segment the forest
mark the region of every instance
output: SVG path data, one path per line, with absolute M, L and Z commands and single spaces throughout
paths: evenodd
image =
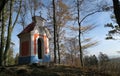
M 110 17 L 111 22 L 105 23 L 103 22 L 103 25 L 99 25 L 107 29 L 107 35 L 103 30 L 104 35 L 105 35 L 104 40 L 108 41 L 112 40 L 114 42 L 119 42 L 120 28 L 120 4 L 119 0 L 103 0 L 105 1 L 99 0 L 0 0 L 0 76 L 22 76 L 20 75 L 27 76 L 80 76 L 119 76 L 120 74 L 120 56 L 115 57 L 111 57 L 106 53 L 103 52 L 105 51 L 101 51 L 97 54 L 89 54 L 90 50 L 89 49 L 97 46 L 100 45 L 100 41 L 95 39 L 94 40 L 94 36 L 93 32 L 99 36 L 100 33 L 99 30 L 102 30 L 100 27 L 98 31 L 99 32 L 94 32 L 94 31 L 100 26 L 96 24 L 102 22 L 102 21 L 107 21 L 107 19 L 108 18 L 97 21 L 96 20 L 101 13 L 104 17 L 106 13 L 110 12 L 109 19 Z M 19 65 L 18 63 L 19 55 L 19 43 L 16 43 L 16 41 L 19 42 L 19 39 L 16 39 L 18 32 L 19 33 L 26 28 L 29 23 L 32 22 L 32 17 L 34 16 L 39 16 L 45 18 L 46 22 L 45 23 L 45 27 L 50 31 L 51 37 L 49 41 L 49 46 L 51 61 L 44 65 L 32 64 Z M 115 49 L 111 51 L 116 51 L 116 53 L 120 54 L 120 50 Z M 106 47 L 111 45 L 107 45 L 102 48 Z M 99 47 L 98 50 L 92 50 L 95 51 L 99 51 Z M 113 48 L 118 48 L 116 47 L 110 47 Z M 93 34 L 92 36 L 90 35 Z M 101 38 L 103 37 L 98 37 Z

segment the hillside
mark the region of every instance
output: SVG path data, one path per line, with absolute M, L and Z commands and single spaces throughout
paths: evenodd
M 60 65 L 55 66 L 51 67 L 40 66 L 30 65 L 20 65 L 18 66 L 1 67 L 0 70 L 0 76 L 84 76 L 82 75 L 87 76 L 110 76 L 104 73 L 102 73 L 94 69 L 90 69 L 86 68 L 84 69 L 77 67 L 66 66 Z
M 118 58 L 111 58 L 110 61 L 113 62 L 120 62 L 120 57 L 116 57 Z

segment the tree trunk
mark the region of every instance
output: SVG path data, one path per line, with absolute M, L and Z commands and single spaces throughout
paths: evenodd
M 1 41 L 0 45 L 1 43 L 0 48 L 0 66 L 3 66 L 3 53 L 5 42 L 4 36 L 5 34 L 5 22 L 4 13 L 4 9 L 1 13 L 2 19 L 2 21 L 1 28 L 2 26 L 1 31 Z
M 78 20 L 79 32 L 79 37 L 78 35 L 79 41 L 79 47 L 80 57 L 81 67 L 83 67 L 84 66 L 83 61 L 83 55 L 81 43 L 81 29 L 80 16 L 80 12 L 79 8 L 80 4 L 79 6 L 79 0 L 77 0 L 77 8 L 78 16 Z
M 113 4 L 114 12 L 116 19 L 117 22 L 120 28 L 120 5 L 119 0 L 113 0 Z
M 8 4 L 6 3 L 10 0 L 1 0 L 0 3 L 0 14 L 4 8 L 5 4 Z
M 10 47 L 11 38 L 11 34 L 13 29 L 12 28 L 12 18 L 13 6 L 13 0 L 10 0 L 10 11 L 9 22 L 8 26 L 7 37 L 5 49 L 4 54 L 4 65 L 6 65 L 7 55 L 8 51 Z
M 54 63 L 56 63 L 56 58 L 57 60 L 56 55 L 56 22 L 55 9 L 55 0 L 51 1 L 53 2 L 53 19 L 54 31 Z
M 10 48 L 11 36 L 12 29 L 8 29 L 8 33 L 6 45 L 4 55 L 4 65 L 8 64 L 6 63 L 7 61 L 7 56 L 9 48 Z M 10 28 L 10 27 L 9 26 L 9 28 Z
M 13 8 L 14 0 L 10 0 L 10 11 L 9 22 L 8 26 L 7 37 L 5 49 L 4 54 L 4 65 L 6 65 L 7 60 L 6 62 L 7 59 L 7 55 L 9 51 L 11 40 L 11 38 L 12 32 L 17 21 L 18 17 L 20 13 L 22 0 L 20 0 L 20 5 L 18 10 L 17 15 L 13 24 L 12 26 L 12 20 Z
M 60 49 L 59 49 L 59 32 L 57 32 L 57 49 L 58 49 L 58 63 L 60 64 Z M 57 30 L 58 31 L 59 28 Z M 59 26 L 58 26 L 59 27 Z
M 73 58 L 73 53 L 71 51 L 71 65 L 73 66 L 74 59 Z

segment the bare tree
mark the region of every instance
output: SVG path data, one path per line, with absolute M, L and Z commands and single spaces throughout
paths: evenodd
M 55 4 L 55 0 L 52 1 L 53 7 L 53 18 L 54 30 L 54 63 L 56 63 L 56 58 L 57 60 L 56 55 L 56 14 L 55 16 L 56 9 L 55 11 L 56 7 Z
M 92 1 L 86 0 L 76 0 L 76 2 L 77 8 L 76 6 L 77 10 L 77 23 L 79 27 L 79 36 L 78 34 L 79 42 L 79 48 L 80 56 L 81 66 L 83 67 L 84 66 L 83 59 L 83 54 L 81 44 L 82 31 L 81 30 L 82 22 L 87 18 L 90 16 L 92 16 L 92 15 L 97 13 L 100 12 L 106 11 L 106 10 L 105 6 L 107 5 L 101 4 L 103 5 L 98 5 L 96 2 L 96 8 L 90 8 L 86 10 L 85 7 L 86 9 L 85 4 L 86 3 L 88 3 L 88 5 L 87 8 L 88 6 L 91 7 L 90 2 Z M 82 16 L 81 13 L 83 14 L 84 13 L 83 17 L 80 16 Z M 93 2 L 94 2 L 94 1 L 93 0 Z M 83 6 L 83 4 L 84 4 L 84 5 Z M 85 13 L 86 12 L 88 13 Z M 86 5 L 87 5 L 87 4 L 86 4 Z
M 76 37 L 71 37 L 73 38 L 68 37 L 70 38 L 67 37 L 65 41 L 65 45 L 67 49 L 66 53 L 69 53 L 71 57 L 69 58 L 71 58 L 71 62 L 72 64 L 76 64 L 76 63 L 75 59 L 78 58 L 76 59 L 80 59 L 79 54 L 80 56 L 79 47 L 79 41 L 78 43 L 79 39 L 76 35 Z M 84 55 L 86 50 L 89 48 L 96 46 L 98 43 L 97 41 L 93 41 L 92 38 L 83 38 L 85 39 L 81 39 L 81 45 L 82 49 L 80 50 L 82 50 L 82 54 Z M 85 35 L 86 34 L 95 28 L 95 27 L 91 25 L 92 26 L 89 25 L 87 26 L 81 26 L 81 33 Z M 70 28 L 73 32 L 75 32 L 73 31 L 78 32 L 79 28 L 77 27 L 70 27 Z M 79 66 L 81 64 L 80 62 Z
M 28 0 L 27 3 L 29 3 L 28 8 L 28 9 L 30 12 L 31 16 L 35 16 L 36 15 L 36 11 L 39 9 L 40 9 L 44 6 L 42 2 L 42 0 Z
M 81 29 L 80 16 L 80 9 L 79 11 L 80 7 L 79 9 L 80 5 L 80 1 L 78 0 L 77 1 L 77 10 L 78 20 L 79 32 L 79 38 L 78 36 L 79 40 L 79 48 L 80 56 L 81 66 L 83 67 L 84 66 L 83 59 L 83 55 L 81 43 Z M 81 0 L 81 2 L 82 2 L 82 1 Z
M 20 18 L 19 23 L 23 26 L 23 30 L 25 28 L 26 24 L 27 10 L 28 12 L 27 6 L 28 8 L 27 1 L 24 1 L 23 0 L 21 9 L 20 14 Z
M 56 19 L 56 52 L 58 57 L 58 61 L 59 65 L 61 61 L 60 50 L 61 52 L 61 48 L 60 45 L 64 42 L 63 38 L 64 40 L 65 30 L 64 31 L 65 27 L 67 24 L 72 18 L 71 19 L 72 14 L 71 16 L 69 9 L 69 5 L 67 5 L 63 0 L 59 0 L 55 2 L 56 8 L 55 9 L 55 13 L 56 17 L 55 15 Z M 51 12 L 51 9 L 47 9 L 50 11 L 48 13 L 50 14 L 48 14 L 50 18 L 50 22 L 49 24 L 51 24 L 52 27 L 52 23 L 54 23 L 52 19 L 51 21 L 52 16 L 53 17 L 52 13 L 54 12 Z
M 19 0 L 18 3 L 19 3 L 18 8 L 17 14 L 15 18 L 15 21 L 12 20 L 12 18 L 14 10 L 13 7 L 14 9 L 13 5 L 14 7 L 14 0 L 10 0 L 9 3 L 8 8 L 9 6 L 9 11 L 7 11 L 7 15 L 5 15 L 4 11 L 2 15 L 2 21 L 3 19 L 2 23 L 1 27 L 2 26 L 1 38 L 1 42 L 2 48 L 1 49 L 1 53 L 0 53 L 2 57 L 0 63 L 0 65 L 4 65 L 2 64 L 6 65 L 7 57 L 8 52 L 9 52 L 11 41 L 11 35 L 14 28 L 16 24 L 17 20 L 18 19 L 21 7 L 22 0 Z M 5 26 L 5 21 L 7 23 L 8 22 L 7 26 Z M 5 33 L 7 37 L 5 38 L 5 37 Z M 2 10 L 5 11 L 5 10 L 6 9 Z M 7 28 L 7 30 L 4 29 Z M 7 39 L 5 40 L 3 39 Z

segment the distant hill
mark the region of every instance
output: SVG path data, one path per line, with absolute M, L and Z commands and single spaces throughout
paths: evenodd
M 116 57 L 118 58 L 111 58 L 110 61 L 113 62 L 120 62 L 120 57 Z

